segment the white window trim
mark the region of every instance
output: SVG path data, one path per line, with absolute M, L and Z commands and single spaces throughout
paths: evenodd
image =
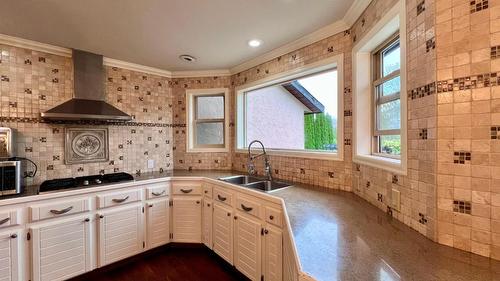
M 396 5 L 389 10 L 361 40 L 357 42 L 352 51 L 353 63 L 352 75 L 353 83 L 353 162 L 383 169 L 398 174 L 407 175 L 407 114 L 406 67 L 406 9 L 404 0 L 400 0 Z M 373 84 L 371 63 L 372 57 L 372 51 L 388 38 L 398 31 L 399 30 L 401 54 L 401 66 L 400 70 L 401 82 L 400 98 L 401 102 L 401 155 L 400 159 L 396 159 L 372 154 L 372 126 L 374 126 L 372 119 L 373 107 L 371 103 L 371 99 Z
M 208 89 L 192 89 L 186 90 L 186 99 L 187 103 L 186 116 L 186 127 L 187 131 L 186 146 L 186 153 L 212 152 L 229 152 L 230 133 L 229 132 L 229 109 L 230 105 L 229 88 L 210 88 Z M 192 129 L 194 125 L 194 112 L 195 114 L 194 106 L 194 98 L 197 96 L 210 96 L 217 94 L 224 94 L 224 147 L 219 148 L 209 147 L 194 147 L 194 130 Z
M 342 161 L 344 153 L 344 102 L 343 97 L 344 89 L 343 54 L 339 54 L 319 61 L 299 67 L 295 69 L 276 74 L 241 86 L 236 87 L 236 97 L 235 101 L 236 115 L 236 130 L 235 153 L 248 153 L 249 150 L 240 148 L 243 140 L 244 128 L 243 118 L 244 112 L 242 108 L 244 93 L 253 90 L 299 78 L 308 75 L 334 68 L 337 68 L 337 73 L 338 81 L 337 85 L 338 97 L 337 136 L 337 153 L 318 151 L 297 150 L 283 149 L 265 149 L 269 155 L 274 155 L 307 158 L 316 159 L 335 160 Z

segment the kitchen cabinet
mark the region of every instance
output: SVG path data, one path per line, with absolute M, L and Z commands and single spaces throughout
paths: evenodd
M 212 225 L 213 205 L 212 200 L 211 200 L 206 197 L 205 197 L 203 201 L 203 206 L 202 233 L 202 243 L 211 249 L 212 247 Z
M 143 220 L 143 207 L 141 203 L 134 203 L 108 209 L 100 210 L 97 215 L 98 251 L 98 263 L 100 267 L 126 258 L 142 252 L 145 247 Z
M 263 229 L 261 225 L 261 221 L 246 214 L 239 213 L 235 216 L 234 255 L 234 264 L 237 270 L 241 272 L 251 280 L 256 281 L 261 280 L 261 268 L 262 264 L 261 253 L 261 244 L 263 233 Z
M 268 224 L 263 228 L 264 247 L 263 252 L 264 274 L 264 280 L 269 281 L 282 281 L 282 255 L 283 251 L 282 246 L 282 230 L 279 228 L 269 224 Z
M 212 231 L 213 237 L 213 251 L 227 261 L 228 263 L 233 264 L 233 209 L 219 202 L 215 202 L 213 206 L 213 227 Z
M 32 278 L 33 281 L 48 281 L 65 280 L 84 273 L 91 270 L 91 252 L 90 239 L 91 235 L 90 228 L 91 220 L 90 215 L 85 215 L 74 217 L 64 217 L 50 220 L 32 225 L 29 230 L 31 246 Z
M 20 276 L 22 268 L 19 268 L 20 262 L 20 244 L 22 240 L 19 230 L 5 231 L 7 230 L 0 232 L 0 280 L 11 281 L 16 281 L 20 280 Z
M 197 196 L 174 196 L 172 205 L 173 242 L 196 243 L 201 243 L 201 235 L 202 221 L 201 223 L 202 210 L 201 197 Z
M 151 200 L 146 203 L 146 218 L 147 248 L 149 249 L 163 245 L 169 243 L 170 233 L 170 229 L 169 225 L 170 219 L 170 199 L 167 197 L 155 200 Z

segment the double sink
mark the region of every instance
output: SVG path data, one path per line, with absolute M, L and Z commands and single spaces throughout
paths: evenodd
M 277 181 L 272 181 L 257 177 L 250 176 L 244 175 L 238 175 L 234 176 L 219 178 L 219 180 L 244 187 L 249 188 L 260 190 L 266 192 L 270 192 L 290 186 L 289 184 Z

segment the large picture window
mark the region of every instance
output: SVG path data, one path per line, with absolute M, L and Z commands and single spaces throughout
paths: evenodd
M 400 72 L 400 60 L 401 56 L 400 51 L 400 42 L 398 36 L 393 36 L 390 40 L 381 45 L 373 55 L 373 67 L 374 78 L 373 83 L 374 99 L 373 144 L 373 153 L 383 156 L 399 158 L 401 152 L 401 114 L 400 93 L 401 89 Z
M 271 153 L 285 152 L 292 156 L 295 151 L 301 155 L 308 154 L 330 157 L 338 154 L 343 141 L 341 133 L 341 118 L 343 113 L 339 96 L 339 69 L 337 65 L 328 66 L 287 77 L 260 85 L 256 85 L 248 89 L 238 91 L 238 98 L 237 149 L 245 149 L 252 140 L 260 140 Z

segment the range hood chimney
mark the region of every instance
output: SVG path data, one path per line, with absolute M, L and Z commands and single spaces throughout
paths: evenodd
M 130 115 L 105 102 L 104 79 L 103 56 L 79 50 L 73 50 L 74 78 L 74 98 L 63 103 L 41 114 L 42 119 L 57 120 L 90 120 L 113 121 L 129 121 L 133 119 Z

